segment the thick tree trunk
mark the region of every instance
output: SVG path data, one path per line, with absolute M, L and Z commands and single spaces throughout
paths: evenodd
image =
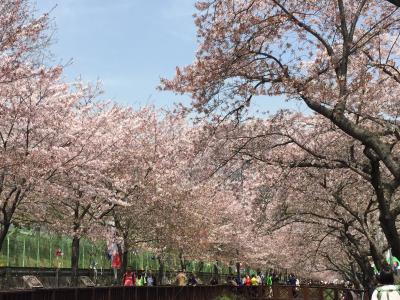
M 379 219 L 381 227 L 386 237 L 387 241 L 391 248 L 392 254 L 392 255 L 398 257 L 396 258 L 400 258 L 400 238 L 397 230 L 395 221 L 394 217 L 389 213 L 391 212 L 380 211 L 380 215 Z
M 0 250 L 1 250 L 5 240 L 11 224 L 9 222 L 5 222 L 5 223 L 2 227 L 0 231 Z
M 368 257 L 364 256 L 359 256 L 361 257 L 356 258 L 356 260 L 362 272 L 362 275 L 361 282 L 365 290 L 366 289 L 367 289 L 373 285 L 375 281 L 374 274 L 370 266 L 369 262 Z
M 1 250 L 7 235 L 12 222 L 13 216 L 17 208 L 19 203 L 24 199 L 26 192 L 30 189 L 28 188 L 24 191 L 21 190 L 21 188 L 15 188 L 13 192 L 11 192 L 9 196 L 4 199 L 1 199 L 3 203 L 3 208 L 1 211 L 3 222 L 2 226 L 0 230 L 0 250 Z
M 373 152 L 368 149 L 367 148 L 364 152 L 370 160 L 371 168 L 371 183 L 374 188 L 377 199 L 379 211 L 380 214 L 379 219 L 380 225 L 394 256 L 400 259 L 400 237 L 397 230 L 396 225 L 396 216 L 392 215 L 389 204 L 387 200 L 391 198 L 391 196 L 388 192 L 384 190 L 384 185 L 381 178 L 380 165 L 378 158 L 374 154 Z
M 78 278 L 79 258 L 79 250 L 80 238 L 76 236 L 74 236 L 72 242 L 71 261 L 71 282 L 73 286 L 77 286 L 78 284 Z
M 240 278 L 240 262 L 237 262 L 236 265 L 236 272 L 237 278 Z
M 157 256 L 158 262 L 159 262 L 158 279 L 157 284 L 161 285 L 166 284 L 165 275 L 165 266 L 164 261 L 161 256 Z
M 128 265 L 128 253 L 129 253 L 128 249 L 127 234 L 124 234 L 124 248 L 123 252 L 122 249 L 119 244 L 118 247 L 119 254 L 122 260 L 121 267 L 121 272 L 122 276 L 126 272 Z
M 128 266 L 128 251 L 125 247 L 123 251 L 122 249 L 118 244 L 118 251 L 122 261 L 121 262 L 121 273 L 122 275 L 125 274 L 126 271 Z

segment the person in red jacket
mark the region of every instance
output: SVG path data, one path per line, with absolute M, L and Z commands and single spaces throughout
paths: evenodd
M 111 266 L 113 270 L 114 274 L 114 281 L 117 282 L 118 275 L 117 270 L 120 269 L 121 263 L 120 257 L 117 251 L 114 251 L 112 257 Z
M 249 275 L 247 273 L 243 281 L 243 285 L 247 286 L 251 286 L 251 280 Z
M 130 267 L 128 267 L 126 272 L 123 276 L 123 278 L 122 282 L 123 286 L 134 286 L 135 284 L 135 275 L 132 271 L 132 268 Z

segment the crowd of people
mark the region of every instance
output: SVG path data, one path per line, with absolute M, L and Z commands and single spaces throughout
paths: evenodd
M 293 296 L 296 297 L 300 283 L 298 278 L 293 274 L 285 275 L 286 280 L 284 283 L 281 275 L 274 273 L 266 273 L 258 272 L 253 274 L 246 274 L 242 277 L 238 276 L 228 276 L 226 280 L 227 284 L 235 286 L 260 286 L 258 285 L 272 286 L 274 283 L 279 284 L 286 284 L 293 287 Z M 371 300 L 400 300 L 400 286 L 395 286 L 395 275 L 393 269 L 388 265 L 383 267 L 379 274 L 376 276 L 380 284 L 374 290 L 372 294 Z M 133 272 L 131 267 L 128 267 L 126 272 L 123 276 L 122 281 L 122 286 L 152 286 L 156 285 L 156 277 L 152 275 L 151 271 L 143 273 L 139 273 Z M 179 286 L 197 286 L 199 283 L 194 274 L 182 271 L 177 273 L 175 280 L 175 284 Z M 220 283 L 217 277 L 213 276 L 208 284 L 212 285 L 216 285 Z M 354 300 L 356 297 L 349 292 L 344 295 L 344 300 Z
M 293 287 L 293 294 L 294 298 L 298 294 L 300 282 L 298 278 L 292 273 L 286 276 L 272 272 L 263 274 L 260 270 L 252 274 L 246 273 L 243 277 L 231 275 L 226 278 L 226 284 L 234 286 L 257 286 L 261 285 L 270 286 L 274 284 L 285 284 Z M 395 285 L 395 277 L 397 272 L 398 264 L 393 267 L 388 263 L 385 263 L 380 272 L 376 271 L 376 280 L 375 284 L 367 293 L 371 296 L 371 300 L 400 300 L 400 286 Z M 122 282 L 123 286 L 152 286 L 156 285 L 156 277 L 150 272 L 133 272 L 131 267 L 128 267 L 126 273 L 123 275 Z M 208 284 L 196 278 L 193 273 L 187 273 L 184 271 L 179 271 L 175 278 L 175 284 L 179 286 L 195 286 L 199 284 Z M 354 291 L 350 289 L 344 292 L 344 300 L 354 300 L 359 298 L 359 296 L 351 292 Z M 219 276 L 212 276 L 211 280 L 207 283 L 211 285 L 225 284 L 225 282 L 219 282 Z
M 251 275 L 245 274 L 242 278 L 238 277 L 234 278 L 229 276 L 227 282 L 239 286 L 243 285 L 246 286 L 254 286 L 263 285 L 272 286 L 273 283 L 286 284 L 292 286 L 299 286 L 300 283 L 298 278 L 292 273 L 287 276 L 287 278 L 283 278 L 282 274 L 272 273 L 266 273 L 265 275 L 260 271 Z
M 262 285 L 271 286 L 275 283 L 280 284 L 286 284 L 294 287 L 299 286 L 299 280 L 293 273 L 283 279 L 284 278 L 281 274 L 269 273 L 264 274 L 260 271 L 250 275 L 246 273 L 243 277 L 230 275 L 226 277 L 226 281 L 221 282 L 218 276 L 212 276 L 209 282 L 204 282 L 196 278 L 192 272 L 187 273 L 184 271 L 179 271 L 175 277 L 175 284 L 179 286 L 194 286 L 200 284 L 198 283 L 211 285 L 226 284 L 234 286 L 255 286 Z M 156 277 L 152 275 L 151 271 L 142 273 L 140 272 L 137 273 L 132 271 L 132 267 L 128 267 L 126 272 L 122 278 L 122 284 L 125 286 L 152 286 L 156 285 Z
M 128 267 L 126 272 L 123 276 L 122 281 L 122 285 L 125 286 L 152 286 L 156 285 L 156 278 L 152 275 L 151 271 L 147 272 L 143 273 L 145 274 L 140 273 L 136 274 L 137 273 L 133 272 L 131 267 Z

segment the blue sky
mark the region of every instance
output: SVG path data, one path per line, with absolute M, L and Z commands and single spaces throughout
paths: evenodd
M 54 37 L 54 42 L 51 48 L 55 62 L 67 63 L 71 58 L 74 62 L 67 67 L 65 72 L 66 80 L 72 80 L 80 76 L 86 81 L 93 82 L 99 79 L 102 83 L 105 92 L 104 96 L 120 103 L 137 107 L 147 104 L 154 104 L 158 107 L 171 107 L 174 102 L 184 101 L 189 102 L 188 96 L 180 96 L 167 92 L 162 92 L 155 90 L 161 76 L 169 78 L 174 75 L 175 67 L 190 64 L 193 60 L 195 51 L 197 47 L 196 38 L 196 32 L 192 16 L 195 12 L 194 0 L 33 0 L 36 4 L 36 9 L 40 12 L 50 12 L 56 26 Z M 274 111 L 279 107 L 288 105 L 281 100 L 275 99 L 266 103 L 265 99 L 260 99 L 254 104 L 253 109 L 268 110 Z

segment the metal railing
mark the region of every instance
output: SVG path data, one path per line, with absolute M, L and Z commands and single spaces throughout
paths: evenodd
M 368 299 L 362 290 L 351 290 L 333 287 L 300 287 L 296 288 L 289 286 L 273 286 L 272 288 L 265 286 L 252 286 L 248 287 L 242 286 L 239 287 L 222 285 L 216 286 L 182 286 L 132 287 L 106 287 L 84 288 L 43 289 L 6 292 L 0 292 L 0 300 L 215 300 L 225 295 L 225 299 L 240 300 L 265 300 L 269 299 L 278 300 L 337 300 L 350 299 L 346 293 L 350 293 L 353 300 L 364 300 Z
M 25 275 L 32 275 L 37 277 L 42 283 L 45 288 L 56 288 L 71 287 L 71 268 L 28 268 L 6 267 L 0 267 L 0 290 L 8 290 L 17 289 L 25 285 L 21 277 Z M 95 274 L 93 269 L 78 269 L 78 276 L 87 276 L 98 286 L 106 286 L 115 284 L 113 270 L 111 269 L 98 270 Z M 149 270 L 156 278 L 157 285 L 166 284 L 175 284 L 177 272 L 169 271 L 165 271 L 164 274 L 165 280 L 162 281 L 159 272 L 156 270 Z M 207 285 L 215 274 L 203 272 L 196 272 L 196 278 L 199 283 Z M 226 282 L 228 274 L 218 274 L 219 283 Z M 117 284 L 122 284 L 122 275 L 119 271 L 118 276 Z M 137 271 L 137 274 L 144 274 L 144 271 Z M 78 287 L 84 287 L 82 284 Z

